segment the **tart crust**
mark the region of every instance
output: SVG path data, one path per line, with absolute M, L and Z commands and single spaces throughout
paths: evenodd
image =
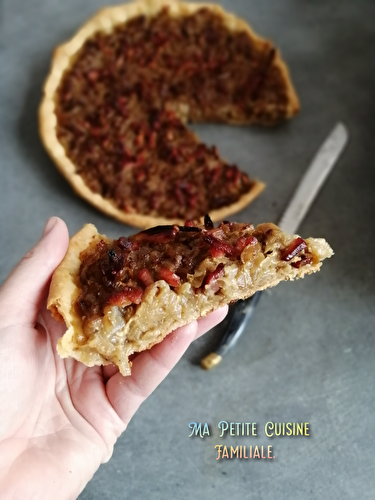
M 225 11 L 220 7 L 214 4 L 204 3 L 186 3 L 175 0 L 138 0 L 132 3 L 105 8 L 101 10 L 84 24 L 72 39 L 56 48 L 54 52 L 50 72 L 44 86 L 43 97 L 39 110 L 39 122 L 40 134 L 47 151 L 57 166 L 59 170 L 72 186 L 76 193 L 94 206 L 108 215 L 124 223 L 142 228 L 169 223 L 184 223 L 179 219 L 172 219 L 122 211 L 110 200 L 91 190 L 76 171 L 76 167 L 66 154 L 64 149 L 57 137 L 56 130 L 57 120 L 55 112 L 55 94 L 64 72 L 69 66 L 75 55 L 90 36 L 99 31 L 110 33 L 113 27 L 139 15 L 153 16 L 159 12 L 163 7 L 167 6 L 171 15 L 177 17 L 191 14 L 203 7 L 207 8 L 221 17 L 228 28 L 234 31 L 239 30 L 248 32 L 254 43 L 263 46 L 266 41 L 255 34 L 246 22 Z M 241 196 L 236 202 L 209 212 L 212 220 L 217 221 L 223 219 L 245 207 L 261 193 L 265 186 L 263 182 L 252 179 L 254 183 L 250 191 Z M 279 68 L 285 80 L 288 98 L 287 117 L 293 116 L 299 110 L 299 102 L 289 76 L 287 67 L 281 58 L 277 48 L 273 64 Z M 227 123 L 240 124 L 233 120 Z
M 254 263 L 246 254 L 246 247 L 237 262 L 224 257 L 214 258 L 206 258 L 198 267 L 193 275 L 188 275 L 188 281 L 173 290 L 164 280 L 159 280 L 148 286 L 143 295 L 142 300 L 131 317 L 122 323 L 122 327 L 109 335 L 104 332 L 95 333 L 88 338 L 83 337 L 83 321 L 74 305 L 80 293 L 79 276 L 81 261 L 80 254 L 94 243 L 113 241 L 97 233 L 95 226 L 88 224 L 72 237 L 65 257 L 54 273 L 51 283 L 47 306 L 51 311 L 54 318 L 65 323 L 68 329 L 58 343 L 57 350 L 61 358 L 72 357 L 89 366 L 113 364 L 117 365 L 123 375 L 130 375 L 131 363 L 128 358 L 133 353 L 145 350 L 160 342 L 172 331 L 229 303 L 246 298 L 261 290 L 274 286 L 283 280 L 293 280 L 318 271 L 324 259 L 332 256 L 332 250 L 325 240 L 312 238 L 305 240 L 312 259 L 311 263 L 301 266 L 295 265 L 300 258 L 296 255 L 292 255 L 287 262 L 280 257 L 280 249 L 285 248 L 297 236 L 288 236 L 273 224 L 263 224 L 257 227 L 256 231 L 264 235 L 264 254 L 261 262 Z M 220 292 L 212 291 L 208 285 L 199 294 L 193 283 L 202 282 L 207 270 L 214 270 L 221 261 L 224 265 L 226 275 L 222 277 Z M 114 306 L 111 313 L 114 318 L 121 308 Z M 103 343 L 107 345 L 104 350 Z

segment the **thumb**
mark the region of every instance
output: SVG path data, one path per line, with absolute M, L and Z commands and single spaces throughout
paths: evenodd
M 40 303 L 44 297 L 45 289 L 53 272 L 65 255 L 69 240 L 68 231 L 64 222 L 55 216 L 48 220 L 41 239 L 22 259 L 4 283 L 0 289 L 0 326 L 5 327 L 13 324 L 24 325 L 33 325 L 36 320 Z

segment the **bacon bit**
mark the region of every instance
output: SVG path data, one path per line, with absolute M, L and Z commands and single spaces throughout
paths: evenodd
M 134 49 L 132 48 L 127 48 L 126 51 L 127 58 L 130 59 L 134 56 Z
M 136 144 L 138 147 L 142 147 L 144 144 L 144 135 L 143 131 L 141 131 L 136 138 Z
M 233 179 L 235 173 L 233 167 L 228 167 L 228 168 L 225 173 L 225 175 L 226 179 L 230 181 L 231 180 Z
M 228 255 L 233 256 L 237 253 L 235 248 L 231 245 L 230 244 L 221 242 L 222 243 L 215 243 L 213 247 L 215 249 L 216 253 L 216 254 L 220 251 L 224 252 L 224 255 Z
M 143 268 L 145 269 L 141 269 L 138 273 L 138 276 L 139 278 L 146 287 L 154 283 L 154 281 L 151 274 L 147 268 Z
M 212 246 L 215 251 L 216 254 L 220 251 L 224 252 L 224 255 L 235 255 L 237 252 L 235 247 L 228 243 L 226 243 L 218 239 L 211 235 L 203 235 L 203 240 L 205 241 Z
M 157 136 L 156 132 L 151 132 L 149 140 L 149 147 L 152 149 L 154 149 L 156 145 L 156 142 Z
M 187 182 L 185 180 L 178 182 L 179 188 L 185 191 L 186 191 L 190 196 L 192 192 L 194 188 L 194 187 L 191 183 Z M 179 151 L 181 155 L 181 148 Z
M 225 234 L 222 228 L 218 226 L 217 228 L 212 228 L 214 229 L 209 230 L 209 234 L 222 241 L 225 239 Z
M 217 258 L 225 256 L 225 253 L 223 249 L 216 247 L 212 247 L 211 250 L 211 254 L 213 258 Z
M 193 220 L 186 220 L 184 224 L 187 227 L 195 227 L 195 224 Z
M 225 273 L 224 268 L 225 267 L 224 263 L 220 263 L 213 272 L 208 272 L 205 277 L 202 286 L 210 285 L 211 284 L 219 278 L 224 276 Z
M 128 98 L 124 96 L 118 96 L 117 99 L 117 103 L 120 105 L 126 105 L 128 101 Z
M 108 305 L 110 305 L 120 307 L 125 307 L 129 306 L 132 302 L 129 299 L 126 294 L 120 293 L 117 294 L 112 296 L 108 299 Z
M 170 154 L 170 160 L 173 164 L 177 164 L 179 160 L 180 156 L 179 149 L 177 148 L 173 148 Z
M 126 250 L 135 250 L 139 249 L 139 243 L 134 241 L 130 241 L 130 240 L 124 237 L 120 237 L 117 241 L 118 246 L 123 249 Z
M 285 261 L 289 261 L 290 260 L 297 255 L 303 250 L 308 247 L 306 243 L 302 238 L 298 237 L 283 251 L 282 250 L 281 259 Z
M 137 156 L 137 162 L 139 165 L 143 165 L 145 162 L 145 157 L 143 152 L 141 153 Z
M 239 238 L 237 242 L 236 247 L 241 253 L 245 247 L 249 245 L 255 245 L 258 241 L 256 237 L 251 236 L 249 237 L 243 236 Z
M 133 238 L 140 242 L 162 243 L 164 243 L 173 239 L 174 239 L 179 230 L 178 226 L 174 226 L 168 225 L 170 226 L 157 226 L 148 230 L 143 231 L 134 236 Z
M 159 278 L 167 282 L 170 286 L 174 287 L 178 287 L 181 286 L 181 281 L 180 277 L 168 269 L 166 268 L 161 268 L 159 272 Z
M 212 60 L 210 60 L 206 65 L 207 68 L 210 69 L 215 69 L 219 64 L 219 62 Z
M 129 287 L 125 287 L 123 291 L 115 294 L 110 297 L 107 304 L 121 307 L 125 307 L 131 304 L 131 303 L 138 304 L 140 303 L 143 295 L 143 289 L 140 287 L 135 288 Z
M 191 195 L 193 196 L 189 197 L 188 201 L 189 205 L 190 208 L 194 209 L 196 207 L 198 198 L 198 195 Z
M 119 67 L 123 66 L 124 61 L 124 57 L 122 54 L 116 61 L 115 66 L 116 64 L 116 68 L 121 68 Z
M 101 135 L 102 131 L 102 129 L 97 127 L 91 127 L 90 130 L 90 134 L 95 137 L 97 137 Z
M 98 70 L 89 70 L 87 74 L 87 78 L 92 82 L 96 82 L 99 79 L 100 73 Z
M 144 169 L 139 169 L 136 175 L 136 179 L 138 183 L 139 183 L 143 182 L 146 178 L 146 173 Z
M 174 134 L 172 130 L 168 130 L 166 133 L 166 139 L 169 141 L 173 141 L 174 137 Z
M 172 121 L 176 119 L 176 116 L 174 111 L 173 110 L 169 110 L 166 112 L 166 116 L 169 121 Z
M 292 266 L 298 269 L 303 266 L 308 265 L 312 263 L 312 258 L 302 255 L 300 261 L 293 263 L 292 262 Z

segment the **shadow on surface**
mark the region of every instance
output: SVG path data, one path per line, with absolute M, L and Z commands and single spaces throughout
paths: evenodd
M 20 144 L 20 150 L 22 154 L 27 160 L 36 175 L 47 188 L 54 191 L 58 191 L 66 197 L 72 198 L 74 195 L 68 183 L 58 171 L 44 149 L 39 133 L 38 109 L 42 98 L 42 91 L 45 79 L 48 73 L 49 67 L 50 57 L 42 56 L 40 60 L 35 62 L 27 77 L 28 86 L 19 118 L 16 131 L 16 135 L 17 139 Z

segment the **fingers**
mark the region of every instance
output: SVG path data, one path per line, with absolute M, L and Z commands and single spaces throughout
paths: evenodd
M 178 329 L 170 334 L 160 343 L 156 345 L 150 350 L 140 353 L 135 359 L 132 366 L 132 374 L 128 377 L 124 377 L 119 373 L 114 374 L 108 381 L 106 387 L 108 397 L 112 405 L 122 420 L 127 424 L 130 420 L 140 405 L 153 391 L 168 374 L 184 353 L 192 341 L 213 327 L 225 317 L 228 308 L 218 310 L 206 317 Z
M 61 261 L 66 252 L 69 240 L 67 227 L 63 221 L 56 217 L 51 217 L 46 226 L 42 237 L 36 245 L 23 258 L 10 275 L 0 289 L 0 319 L 2 326 L 7 326 L 11 324 L 32 325 L 36 320 L 38 312 L 38 307 L 43 297 L 47 283 L 48 283 L 54 270 Z
M 228 307 L 225 306 L 213 312 L 207 316 L 199 319 L 197 322 L 198 326 L 196 334 L 194 340 L 198 338 L 208 331 L 210 330 L 224 319 L 228 311 Z M 119 372 L 117 366 L 111 365 L 102 367 L 103 378 L 106 383 L 113 375 Z M 138 353 L 133 355 L 134 359 L 143 353 Z M 156 347 L 152 348 L 156 350 Z
M 125 424 L 129 422 L 133 415 L 140 405 L 153 391 L 171 370 L 175 364 L 181 357 L 187 348 L 194 339 L 197 333 L 197 322 L 193 322 L 173 332 L 164 339 L 161 343 L 154 346 L 151 350 L 143 352 L 137 356 L 133 363 L 131 376 L 124 377 L 119 373 L 115 374 L 107 383 L 106 387 L 107 391 L 107 395 L 113 407 Z
M 208 315 L 199 319 L 198 322 L 198 328 L 196 338 L 198 338 L 210 330 L 219 323 L 225 318 L 228 312 L 228 306 L 223 306 L 225 307 L 220 308 Z

